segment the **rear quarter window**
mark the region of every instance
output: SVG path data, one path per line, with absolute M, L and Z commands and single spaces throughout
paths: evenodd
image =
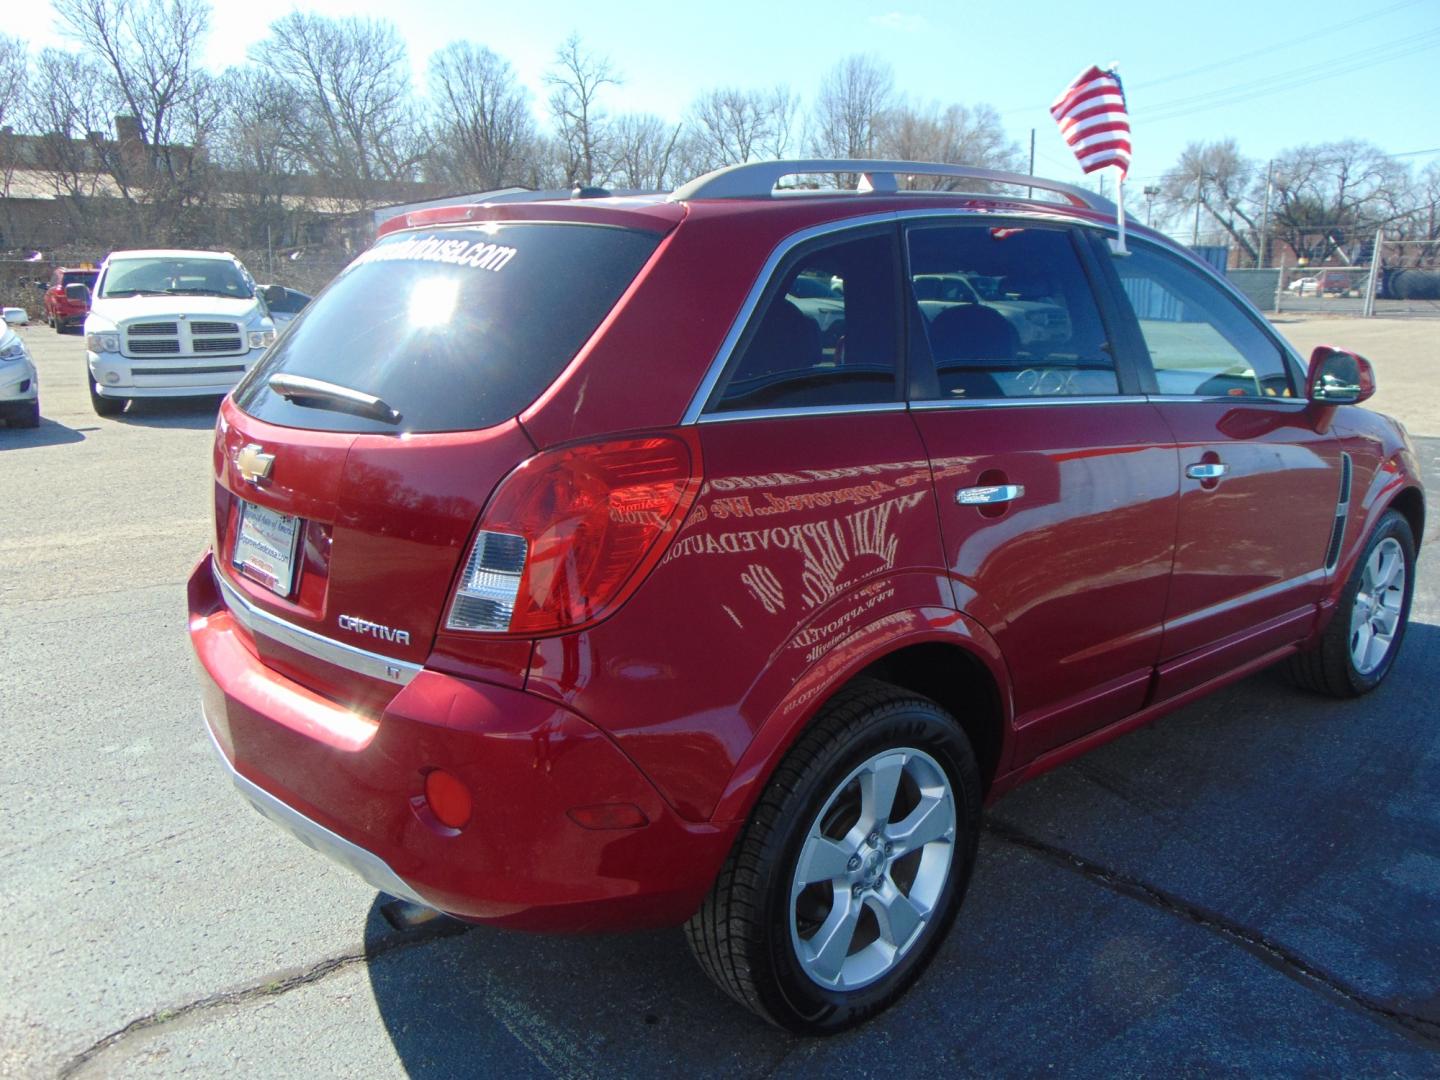
M 282 338 L 235 391 L 235 403 L 249 415 L 280 425 L 335 431 L 430 433 L 487 428 L 515 416 L 542 393 L 586 342 L 659 244 L 658 234 L 614 227 L 555 223 L 501 223 L 481 227 L 420 230 L 389 235 L 356 260 L 301 313 Z M 268 378 L 279 372 L 322 380 L 379 397 L 402 415 L 398 426 L 346 413 L 298 406 L 268 388 Z

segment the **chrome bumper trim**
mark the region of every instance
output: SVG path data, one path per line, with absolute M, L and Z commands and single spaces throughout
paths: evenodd
M 429 908 L 434 906 L 421 897 L 393 871 L 385 861 L 370 851 L 343 838 L 309 818 L 239 774 L 222 750 L 202 709 L 202 722 L 216 752 L 241 795 L 264 817 L 288 832 L 313 849 L 360 876 L 365 882 L 381 892 Z
M 211 569 L 225 604 L 234 618 L 253 634 L 262 635 L 312 657 L 372 678 L 404 686 L 423 670 L 423 666 L 383 655 L 339 642 L 294 625 L 253 605 L 225 580 L 217 568 Z

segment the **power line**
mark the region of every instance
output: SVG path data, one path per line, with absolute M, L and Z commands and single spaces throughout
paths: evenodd
M 1288 39 L 1272 45 L 1195 68 L 1135 84 L 1134 89 L 1146 89 L 1203 74 L 1252 59 L 1271 55 L 1276 49 L 1289 48 L 1363 23 L 1367 23 L 1401 9 L 1415 5 L 1420 0 L 1404 0 L 1380 11 L 1369 12 L 1350 20 L 1318 29 L 1306 34 Z
M 1432 27 L 1416 35 L 1411 36 L 1405 46 L 1397 49 L 1391 41 L 1338 58 L 1334 58 L 1200 94 L 1174 99 L 1153 106 L 1139 114 L 1146 123 L 1173 119 L 1191 113 L 1292 89 L 1323 79 L 1332 78 L 1381 63 L 1387 62 L 1440 45 L 1440 27 Z
M 1206 73 L 1259 57 L 1271 55 L 1277 50 L 1286 49 L 1344 29 L 1348 29 L 1360 23 L 1367 23 L 1406 7 L 1413 6 L 1421 0 L 1402 0 L 1392 6 L 1301 35 L 1276 41 L 1267 46 L 1195 68 L 1131 85 L 1129 89 L 1143 89 L 1161 85 Z M 1039 111 L 1035 105 L 1002 110 L 1000 116 Z

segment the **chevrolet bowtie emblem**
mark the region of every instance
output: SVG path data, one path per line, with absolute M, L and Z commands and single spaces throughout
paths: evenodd
M 260 480 L 269 478 L 274 461 L 274 455 L 265 453 L 259 445 L 249 443 L 235 455 L 235 464 L 244 480 L 253 484 L 258 484 Z

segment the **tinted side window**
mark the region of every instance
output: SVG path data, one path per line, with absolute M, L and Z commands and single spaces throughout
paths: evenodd
M 1201 396 L 1290 397 L 1294 394 L 1280 347 L 1264 333 L 1238 303 L 1194 267 L 1164 252 L 1137 242 L 1130 256 L 1113 262 L 1140 327 L 1161 394 Z
M 921 312 L 942 398 L 953 399 L 1112 395 L 1120 392 L 1115 365 L 1091 288 L 1068 231 L 979 225 L 919 227 L 909 232 L 910 275 L 915 302 Z
M 885 233 L 820 245 L 783 264 L 756 312 L 722 382 L 711 412 L 882 403 L 896 400 L 897 358 L 899 353 L 894 246 L 892 235 Z

